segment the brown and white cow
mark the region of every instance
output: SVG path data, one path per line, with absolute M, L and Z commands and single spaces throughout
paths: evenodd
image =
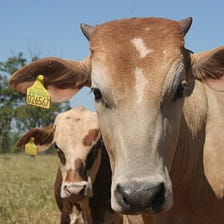
M 118 223 L 122 223 L 121 216 L 113 212 L 110 206 L 110 196 L 111 174 L 108 157 L 104 147 L 99 129 L 99 124 L 97 114 L 82 107 L 78 107 L 57 115 L 54 125 L 44 128 L 36 128 L 31 130 L 21 137 L 17 144 L 17 148 L 24 149 L 30 138 L 34 137 L 39 152 L 46 150 L 53 144 L 56 146 L 58 155 L 60 161 L 55 182 L 55 187 L 54 191 L 57 204 L 61 212 L 61 224 L 94 224 L 105 223 L 109 224 Z
M 71 97 L 84 86 L 90 86 L 95 96 L 96 111 L 99 117 L 101 133 L 109 155 L 112 172 L 111 203 L 114 210 L 118 212 L 131 215 L 140 214 L 146 223 L 173 224 L 224 223 L 224 124 L 224 94 L 220 91 L 224 91 L 224 46 L 202 53 L 195 54 L 184 47 L 184 37 L 191 25 L 192 19 L 188 18 L 180 21 L 157 18 L 133 18 L 109 22 L 95 27 L 82 24 L 81 28 L 84 34 L 90 42 L 91 55 L 81 62 L 54 58 L 47 58 L 36 61 L 24 67 L 18 71 L 10 78 L 9 83 L 16 89 L 23 92 L 32 84 L 38 74 L 45 74 L 45 85 L 52 97 L 52 101 L 61 102 Z

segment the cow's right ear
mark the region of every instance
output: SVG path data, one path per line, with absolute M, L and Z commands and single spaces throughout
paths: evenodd
M 82 61 L 77 62 L 77 61 L 66 60 L 58 58 L 50 57 L 48 58 L 40 59 L 33 62 L 23 67 L 13 74 L 9 79 L 9 83 L 12 87 L 21 92 L 26 93 L 27 89 L 33 84 L 39 74 L 42 74 L 44 77 L 44 85 L 47 90 L 51 96 L 51 102 L 63 102 L 69 99 L 74 95 L 84 86 L 91 87 L 91 82 L 90 78 L 91 74 L 91 68 L 90 57 L 88 57 Z
M 34 137 L 34 142 L 37 147 L 38 152 L 40 152 L 44 151 L 50 147 L 52 145 L 54 136 L 54 129 L 53 125 L 50 125 L 50 126 L 43 128 L 35 128 L 31 130 L 28 132 L 18 140 L 17 144 L 17 148 L 23 150 L 25 150 L 25 146 L 29 141 L 31 137 Z

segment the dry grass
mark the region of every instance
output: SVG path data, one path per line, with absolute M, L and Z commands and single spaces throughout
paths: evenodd
M 57 166 L 57 157 L 53 155 L 49 155 L 37 156 L 35 159 L 23 154 L 4 154 L 0 156 L 0 223 L 9 224 L 54 224 L 59 223 L 60 214 L 55 201 L 53 193 L 54 184 L 54 180 L 56 176 Z

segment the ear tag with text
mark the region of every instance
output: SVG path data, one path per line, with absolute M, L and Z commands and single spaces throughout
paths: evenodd
M 34 140 L 34 136 L 33 138 L 32 136 L 27 144 L 25 144 L 25 153 L 31 155 L 35 156 L 37 153 L 37 147 L 34 142 L 35 138 Z
M 34 106 L 45 108 L 49 109 L 50 107 L 50 95 L 48 92 L 45 88 L 43 82 L 44 80 L 44 76 L 42 75 L 38 75 L 34 83 L 31 87 L 27 89 L 26 102 L 28 104 L 30 104 Z

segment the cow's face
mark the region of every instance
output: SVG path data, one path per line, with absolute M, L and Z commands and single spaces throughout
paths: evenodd
M 17 71 L 9 80 L 11 85 L 18 90 L 25 92 L 27 88 L 31 86 L 38 74 L 44 74 L 46 78 L 44 83 L 50 94 L 52 101 L 61 102 L 68 99 L 84 86 L 91 87 L 95 95 L 96 109 L 99 117 L 101 132 L 109 155 L 113 175 L 112 180 L 111 199 L 113 209 L 119 212 L 133 214 L 164 211 L 172 206 L 173 196 L 169 173 L 174 155 L 180 128 L 182 109 L 187 87 L 186 83 L 195 79 L 199 80 L 216 90 L 224 90 L 224 81 L 223 76 L 224 66 L 223 62 L 224 46 L 204 53 L 194 54 L 187 51 L 184 47 L 184 36 L 192 23 L 190 18 L 178 22 L 169 20 L 152 18 L 140 19 L 135 18 L 110 22 L 94 28 L 83 24 L 82 29 L 85 35 L 90 41 L 91 56 L 80 62 L 53 58 L 46 58 L 34 62 Z
M 77 200 L 87 196 L 91 196 L 92 192 L 92 181 L 90 177 L 94 178 L 97 171 L 99 167 L 100 161 L 100 151 L 93 147 L 99 138 L 100 135 L 99 130 L 98 119 L 96 113 L 88 111 L 83 108 L 77 108 L 74 110 L 70 110 L 66 112 L 60 114 L 56 117 L 55 122 L 54 142 L 57 149 L 58 154 L 60 162 L 60 168 L 62 176 L 61 193 L 61 198 L 68 198 Z
M 144 20 L 134 19 L 108 23 L 96 28 L 90 40 L 92 67 L 92 88 L 95 95 L 96 110 L 99 116 L 101 130 L 105 144 L 109 154 L 113 173 L 112 188 L 112 206 L 114 210 L 127 213 L 138 212 L 156 212 L 167 209 L 172 205 L 172 190 L 168 172 L 172 162 L 179 132 L 185 85 L 185 71 L 183 31 L 178 23 L 165 20 L 155 19 Z

